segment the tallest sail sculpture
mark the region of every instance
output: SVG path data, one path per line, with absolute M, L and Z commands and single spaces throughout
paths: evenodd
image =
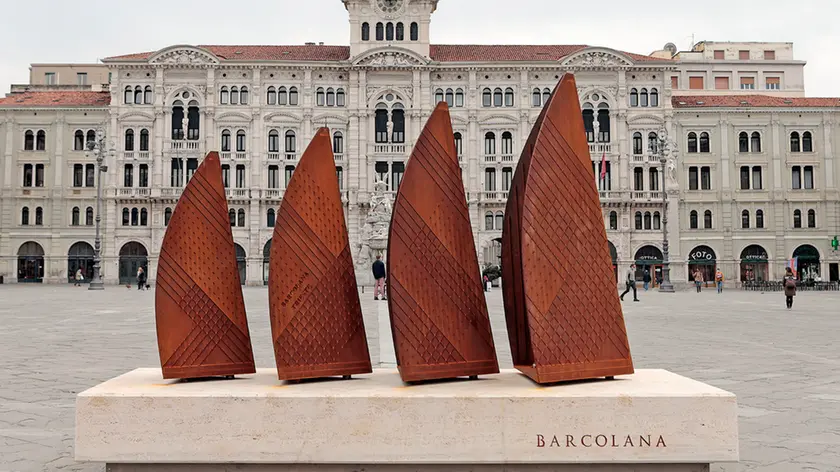
M 504 221 L 502 259 L 504 304 L 514 366 L 540 384 L 634 373 L 620 302 L 618 298 L 599 198 L 592 175 L 592 163 L 586 138 L 575 80 L 571 74 L 564 74 L 534 126 L 522 153 L 509 195 Z

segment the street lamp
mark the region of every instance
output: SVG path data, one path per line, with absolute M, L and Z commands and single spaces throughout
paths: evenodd
M 93 274 L 89 286 L 89 290 L 104 290 L 104 284 L 101 278 L 100 272 L 101 268 L 101 241 L 100 234 L 102 190 L 102 176 L 108 169 L 107 165 L 103 165 L 106 153 L 111 156 L 115 156 L 116 151 L 112 145 L 109 151 L 105 151 L 105 138 L 104 133 L 97 133 L 97 139 L 93 142 L 89 143 L 88 150 L 84 153 L 88 159 L 92 153 L 95 156 L 97 168 L 97 195 L 96 206 L 95 229 L 95 250 L 93 270 Z
M 666 132 L 663 128 L 658 131 L 656 139 L 650 141 L 649 154 L 652 161 L 658 159 L 661 166 L 662 184 L 661 189 L 663 205 L 662 227 L 663 233 L 663 278 L 659 288 L 660 292 L 674 293 L 675 289 L 670 280 L 669 242 L 667 225 L 668 221 L 668 198 L 666 186 L 666 170 L 672 173 L 671 178 L 675 179 L 675 175 L 676 169 L 673 163 L 677 156 L 677 147 L 675 142 L 669 140 Z M 670 160 L 672 165 L 668 167 Z

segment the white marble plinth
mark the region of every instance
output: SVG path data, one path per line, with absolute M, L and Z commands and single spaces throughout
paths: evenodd
M 470 464 L 490 467 L 440 470 L 493 470 L 492 465 L 517 464 L 528 470 L 547 464 L 567 465 L 555 470 L 640 470 L 619 465 L 659 464 L 650 470 L 677 471 L 705 470 L 705 464 L 738 461 L 737 405 L 734 394 L 661 370 L 645 370 L 610 381 L 577 382 L 542 388 L 514 370 L 472 381 L 464 380 L 405 386 L 395 370 L 382 370 L 347 381 L 336 380 L 287 384 L 277 381 L 275 369 L 259 369 L 257 374 L 226 381 L 182 382 L 162 380 L 159 369 L 138 369 L 81 393 L 76 400 L 76 460 L 111 463 L 115 470 L 150 470 L 136 464 L 174 464 L 171 470 L 189 470 L 189 464 L 224 464 L 261 465 L 251 470 L 312 470 L 308 468 L 265 468 L 267 464 L 294 465 L 332 465 L 327 470 L 344 470 L 341 465 L 427 465 L 447 465 Z M 583 468 L 582 464 L 604 464 L 603 468 Z

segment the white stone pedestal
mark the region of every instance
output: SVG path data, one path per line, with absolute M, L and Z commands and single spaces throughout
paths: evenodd
M 634 375 L 605 380 L 540 387 L 514 370 L 472 381 L 462 380 L 405 387 L 395 370 L 382 370 L 347 381 L 335 380 L 283 385 L 273 369 L 259 369 L 257 374 L 226 381 L 182 382 L 162 380 L 159 369 L 138 369 L 81 393 L 77 398 L 76 460 L 108 463 L 110 471 L 300 471 L 463 471 L 698 472 L 708 470 L 709 463 L 738 462 L 737 404 L 734 394 L 661 370 L 640 370 Z

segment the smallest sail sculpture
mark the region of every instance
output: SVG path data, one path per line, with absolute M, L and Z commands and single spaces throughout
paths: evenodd
M 274 351 L 279 378 L 284 381 L 371 373 L 372 369 L 344 214 L 336 172 L 329 128 L 321 128 L 308 146 L 284 195 L 275 226 L 270 258 L 269 285 L 269 302 Z
M 447 105 L 441 101 L 432 113 L 413 150 L 394 204 L 388 246 L 388 301 L 398 369 L 404 382 L 460 377 L 472 377 L 499 372 L 489 318 L 482 286 L 465 193 L 457 157 L 453 132 Z
M 599 199 L 591 174 L 591 163 L 574 76 L 565 73 L 540 114 L 523 151 L 512 184 L 503 224 L 502 277 L 506 319 L 514 366 L 539 384 L 633 373 L 633 366 L 620 303 L 618 299 Z
M 230 227 L 218 153 L 210 152 L 187 185 L 173 213 L 162 244 L 158 265 L 155 307 L 158 344 L 164 379 L 179 378 L 183 379 L 256 373 L 231 229 Z

